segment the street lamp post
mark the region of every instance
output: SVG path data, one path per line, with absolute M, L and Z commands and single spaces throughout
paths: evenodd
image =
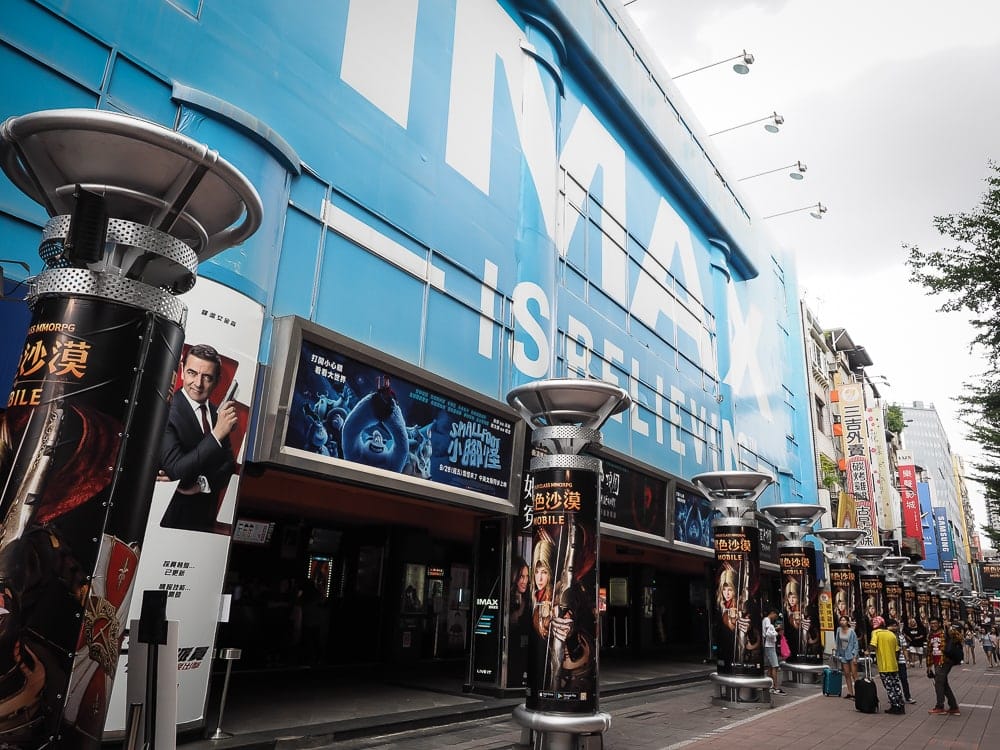
M 738 129 L 763 122 L 766 123 L 763 128 L 770 133 L 778 133 L 780 130 L 780 126 L 784 124 L 785 120 L 783 116 L 776 112 L 772 112 L 770 115 L 757 119 L 735 125 L 710 133 L 708 137 L 712 137 Z

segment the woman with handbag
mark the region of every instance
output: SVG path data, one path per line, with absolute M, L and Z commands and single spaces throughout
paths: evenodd
M 854 699 L 853 689 L 855 683 L 858 678 L 857 661 L 859 646 L 856 634 L 847 617 L 842 616 L 839 623 L 840 627 L 835 632 L 836 641 L 834 657 L 839 663 L 848 693 L 843 697 Z

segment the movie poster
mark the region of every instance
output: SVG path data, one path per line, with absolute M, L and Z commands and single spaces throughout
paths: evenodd
M 872 622 L 874 617 L 879 616 L 884 617 L 886 612 L 885 579 L 883 574 L 866 571 L 862 571 L 858 577 L 858 581 L 861 595 L 862 616 L 856 625 L 856 632 L 861 643 L 868 643 L 873 629 Z
M 890 579 L 887 577 L 885 584 L 885 591 L 886 613 L 887 621 L 891 619 L 903 624 L 902 618 L 904 611 L 904 590 L 902 581 L 898 578 Z
M 712 508 L 711 502 L 700 492 L 677 487 L 675 491 L 674 502 L 674 540 L 681 542 L 711 549 L 713 545 L 714 535 L 712 523 L 714 519 L 721 517 L 721 512 Z
M 823 644 L 819 621 L 818 604 L 819 589 L 814 564 L 814 550 L 811 544 L 794 545 L 782 544 L 779 552 L 782 586 L 782 602 L 781 609 L 786 639 L 792 652 L 786 661 L 802 663 L 822 663 Z
M 902 586 L 903 600 L 903 610 L 905 621 L 917 617 L 917 592 L 915 587 L 909 578 L 905 578 Z
M 637 531 L 648 533 L 663 538 L 666 533 L 666 482 L 606 459 L 602 459 L 601 496 L 601 521 Z
M 931 599 L 929 591 L 925 585 L 922 587 L 918 587 L 916 594 L 917 610 L 917 616 L 920 623 L 926 627 L 931 617 Z
M 0 739 L 5 747 L 43 747 L 58 735 L 77 746 L 98 746 L 130 603 L 137 588 L 134 576 L 156 466 L 148 449 L 150 437 L 162 431 L 167 409 L 171 363 L 179 352 L 182 334 L 179 325 L 146 311 L 100 299 L 65 296 L 42 297 L 36 300 L 6 409 L 0 415 L 0 511 L 4 523 L 0 535 L 0 575 L 2 579 L 0 647 Z
M 169 460 L 154 485 L 143 553 L 136 576 L 136 590 L 162 590 L 167 592 L 167 619 L 179 621 L 177 726 L 187 728 L 203 725 L 229 549 L 257 367 L 257 355 L 263 320 L 263 307 L 236 291 L 207 279 L 200 279 L 194 289 L 181 297 L 189 307 L 184 344 L 169 367 L 172 394 L 166 428 L 152 455 Z M 124 731 L 127 658 L 121 658 L 106 730 L 112 736 Z M 231 429 L 221 442 L 206 433 L 194 404 L 203 397 L 210 427 L 218 426 L 221 420 L 232 420 Z M 142 596 L 135 596 L 129 619 L 138 619 Z M 190 355 L 201 351 L 205 358 Z
M 829 562 L 830 574 L 830 583 L 833 599 L 834 625 L 839 628 L 841 618 L 846 616 L 852 624 L 858 619 L 856 596 L 856 574 L 850 563 L 838 562 Z
M 714 643 L 717 651 L 718 673 L 723 674 L 761 676 L 763 672 L 763 642 L 761 628 L 762 621 L 759 582 L 759 542 L 757 526 L 738 526 L 718 525 L 714 530 L 715 564 L 714 576 L 716 609 L 714 616 Z
M 284 444 L 321 460 L 342 460 L 506 499 L 509 493 L 514 423 L 417 385 L 382 368 L 369 365 L 303 339 Z
M 597 660 L 598 591 L 597 580 L 599 475 L 595 472 L 579 469 L 550 468 L 534 471 L 530 521 L 533 533 L 532 560 L 532 606 L 526 706 L 529 710 L 592 714 L 598 705 Z

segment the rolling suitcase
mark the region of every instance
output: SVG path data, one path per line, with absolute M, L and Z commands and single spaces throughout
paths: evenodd
M 864 659 L 865 671 L 864 676 L 855 681 L 854 688 L 855 706 L 858 711 L 866 713 L 876 713 L 879 709 L 879 700 L 876 685 L 871 675 L 871 659 Z
M 828 667 L 824 670 L 823 677 L 823 685 L 822 689 L 825 696 L 831 696 L 840 697 L 842 688 L 842 672 L 838 670 L 834 670 Z

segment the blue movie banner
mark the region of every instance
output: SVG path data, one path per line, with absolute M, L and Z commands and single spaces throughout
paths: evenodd
M 364 363 L 303 339 L 284 445 L 332 459 L 339 459 L 500 498 L 508 497 L 514 425 L 511 421 L 413 383 L 381 367 Z

